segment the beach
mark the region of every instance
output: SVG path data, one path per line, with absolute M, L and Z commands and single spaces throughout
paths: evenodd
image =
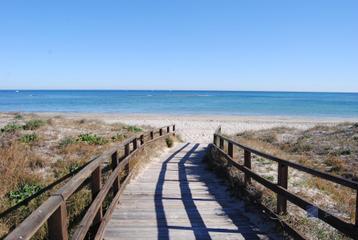
M 302 129 L 307 129 L 319 125 L 325 125 L 330 126 L 344 122 L 357 122 L 358 118 L 318 118 L 283 116 L 257 116 L 213 115 L 177 115 L 155 114 L 130 114 L 108 113 L 37 113 L 35 114 L 45 118 L 60 116 L 72 119 L 81 120 L 81 119 L 102 121 L 109 124 L 118 123 L 151 127 L 160 127 L 172 124 L 176 125 L 177 132 L 183 141 L 195 143 L 210 143 L 214 132 L 220 125 L 222 128 L 222 133 L 230 135 L 249 130 L 259 130 L 277 127 L 284 127 Z

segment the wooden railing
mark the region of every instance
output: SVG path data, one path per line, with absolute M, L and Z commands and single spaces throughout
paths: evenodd
M 287 213 L 287 200 L 311 214 L 322 220 L 343 233 L 355 239 L 358 239 L 358 182 L 353 181 L 340 177 L 328 174 L 311 168 L 264 153 L 239 143 L 222 135 L 219 128 L 214 134 L 213 145 L 218 152 L 223 155 L 230 165 L 235 167 L 244 173 L 244 181 L 245 185 L 250 184 L 252 179 L 256 181 L 277 194 L 277 201 L 276 214 L 282 214 Z M 355 223 L 353 224 L 345 221 L 335 216 L 312 203 L 293 193 L 288 190 L 288 169 L 289 167 L 312 175 L 319 178 L 353 189 L 356 193 L 355 218 Z M 278 163 L 277 179 L 278 179 L 276 184 L 260 176 L 251 169 L 251 154 L 253 154 Z M 244 164 L 239 164 L 234 158 L 234 147 L 238 147 L 244 151 Z M 302 236 L 296 232 L 295 236 Z
M 84 216 L 75 230 L 71 238 L 78 240 L 84 239 L 91 228 L 95 230 L 92 239 L 100 240 L 102 238 L 106 224 L 109 220 L 123 189 L 130 179 L 133 172 L 130 166 L 131 160 L 137 152 L 148 144 L 173 134 L 175 134 L 175 125 L 171 125 L 136 136 L 129 139 L 122 143 L 117 147 L 106 152 L 91 162 L 73 177 L 60 189 L 54 193 L 13 231 L 4 240 L 10 240 L 19 239 L 23 240 L 30 239 L 47 221 L 48 239 L 55 240 L 67 240 L 69 236 L 67 225 L 68 219 L 66 205 L 66 201 L 85 183 L 87 179 L 90 179 L 92 196 L 92 201 Z M 102 168 L 107 161 L 111 162 L 112 172 L 102 187 Z M 111 189 L 113 192 L 113 197 L 111 202 L 103 215 L 103 204 Z M 126 169 L 128 174 L 123 181 L 120 175 Z M 119 156 L 119 150 L 124 150 L 124 156 Z

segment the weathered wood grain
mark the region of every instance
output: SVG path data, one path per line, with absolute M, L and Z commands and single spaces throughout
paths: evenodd
M 184 144 L 172 150 L 169 154 L 153 162 L 138 176 L 128 184 L 119 199 L 119 203 L 112 215 L 111 219 L 108 223 L 104 233 L 104 239 L 110 240 L 121 239 L 248 239 L 269 239 L 268 235 L 249 220 L 243 213 L 245 207 L 232 198 L 221 181 L 212 173 L 207 170 L 202 160 L 207 146 L 196 144 Z

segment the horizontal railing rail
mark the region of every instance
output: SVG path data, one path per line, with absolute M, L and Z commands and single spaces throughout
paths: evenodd
M 277 194 L 276 213 L 279 214 L 283 214 L 287 213 L 287 201 L 288 201 L 308 212 L 311 215 L 322 220 L 343 233 L 355 239 L 358 239 L 358 182 L 353 181 L 316 170 L 291 161 L 285 160 L 257 150 L 244 145 L 224 136 L 219 132 L 214 132 L 213 145 L 218 152 L 223 155 L 230 165 L 235 167 L 244 173 L 245 186 L 251 183 L 251 178 Z M 289 167 L 312 175 L 319 178 L 353 189 L 356 193 L 355 222 L 354 224 L 343 220 L 299 196 L 289 191 L 288 190 L 288 169 Z M 272 182 L 262 177 L 251 169 L 251 153 L 278 163 L 278 172 L 277 183 Z M 239 164 L 234 158 L 234 147 L 236 146 L 244 151 L 244 164 Z M 227 144 L 227 149 L 225 149 L 225 141 Z
M 175 135 L 175 125 L 170 125 L 129 138 L 119 145 L 111 149 L 94 159 L 69 180 L 64 186 L 54 193 L 41 205 L 33 212 L 6 237 L 5 240 L 15 240 L 13 239 L 23 240 L 30 239 L 47 221 L 48 239 L 65 240 L 69 239 L 67 224 L 68 219 L 66 205 L 66 201 L 89 179 L 92 195 L 92 201 L 84 216 L 80 222 L 76 227 L 71 239 L 81 240 L 85 238 L 91 228 L 95 227 L 97 229 L 94 235 L 94 239 L 101 239 L 106 225 L 118 201 L 120 195 L 133 173 L 130 167 L 130 162 L 139 150 L 143 148 L 150 143 L 171 135 Z M 112 171 L 102 187 L 102 169 L 105 162 L 110 162 Z M 111 190 L 113 191 L 113 198 L 103 217 L 103 202 Z M 121 182 L 121 173 L 124 169 L 128 169 L 128 174 L 125 179 Z M 119 150 L 124 150 L 124 156 L 119 156 Z

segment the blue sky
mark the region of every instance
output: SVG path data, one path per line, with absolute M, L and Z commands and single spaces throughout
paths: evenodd
M 256 0 L 236 1 L 220 0 L 169 0 L 157 1 L 153 0 L 99 1 L 31 1 L 1 0 L 0 5 L 0 89 L 204 89 L 229 90 L 330 91 L 351 91 L 358 92 L 358 0 Z

